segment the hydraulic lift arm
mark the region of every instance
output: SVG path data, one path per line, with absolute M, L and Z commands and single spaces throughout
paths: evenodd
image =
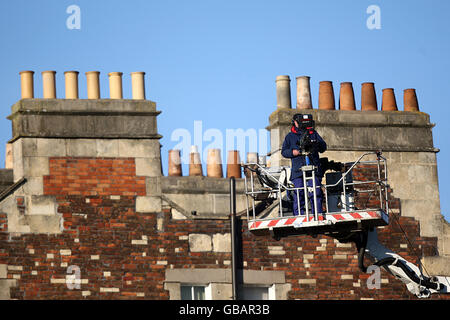
M 365 273 L 367 269 L 363 263 L 365 253 L 374 259 L 376 266 L 382 267 L 404 283 L 409 291 L 420 298 L 428 298 L 431 294 L 438 293 L 450 293 L 450 277 L 437 276 L 429 277 L 425 276 L 417 266 L 407 261 L 399 255 L 382 245 L 378 240 L 377 228 L 367 231 L 363 231 L 353 235 L 352 239 L 355 243 L 358 249 L 359 268 Z

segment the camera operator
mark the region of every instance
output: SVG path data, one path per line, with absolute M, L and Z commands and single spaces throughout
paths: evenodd
M 291 131 L 286 135 L 281 152 L 284 158 L 291 158 L 291 175 L 290 179 L 295 188 L 303 188 L 303 174 L 301 167 L 307 165 L 313 165 L 317 167 L 315 174 L 315 178 L 317 205 L 317 211 L 319 214 L 323 212 L 322 206 L 323 198 L 323 193 L 321 187 L 321 182 L 323 173 L 319 159 L 319 153 L 325 152 L 327 148 L 325 141 L 321 137 L 314 129 L 315 124 L 311 114 L 295 114 L 293 117 Z M 305 216 L 305 200 L 304 189 L 299 189 L 300 214 Z M 299 211 L 296 191 L 293 191 L 293 197 L 294 201 L 293 210 L 295 216 L 299 216 Z M 311 204 L 312 212 L 314 212 L 313 192 L 308 192 L 308 198 Z M 311 178 L 307 183 L 308 188 L 313 186 Z

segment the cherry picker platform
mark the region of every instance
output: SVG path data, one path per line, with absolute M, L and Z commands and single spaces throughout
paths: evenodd
M 304 172 L 305 186 L 308 173 L 313 183 L 312 187 L 295 188 L 289 180 L 290 167 L 269 167 L 256 163 L 244 164 L 247 173 L 245 177 L 245 193 L 247 197 L 247 218 L 249 231 L 256 235 L 265 235 L 269 234 L 278 239 L 287 236 L 305 234 L 324 234 L 337 235 L 351 231 L 358 231 L 372 227 L 385 226 L 389 224 L 388 207 L 388 192 L 386 159 L 376 152 L 364 153 L 356 162 L 339 164 L 337 165 L 325 158 L 325 168 L 342 168 L 344 172 L 340 171 L 324 174 L 328 183 L 321 186 L 324 190 L 325 213 L 318 213 L 316 206 L 310 205 L 312 198 L 317 203 L 314 189 L 321 187 L 315 185 L 316 167 L 310 165 L 302 168 Z M 363 181 L 355 181 L 352 173 L 360 168 L 370 169 L 376 172 L 375 179 Z M 372 195 L 376 194 L 377 199 L 370 202 L 378 205 L 371 208 L 359 208 L 355 202 L 360 194 Z M 300 195 L 304 196 L 306 215 L 300 216 L 293 216 L 293 192 L 297 193 L 298 208 L 300 205 Z M 257 213 L 257 202 L 263 201 L 277 203 L 276 208 Z M 365 160 L 369 155 L 377 155 L 377 160 Z
M 404 283 L 409 291 L 420 298 L 426 298 L 435 293 L 450 293 L 450 276 L 427 276 L 422 273 L 421 269 L 384 246 L 378 241 L 377 228 L 389 225 L 389 191 L 387 167 L 387 159 L 383 157 L 381 151 L 363 153 L 355 162 L 336 163 L 325 158 L 321 158 L 321 172 L 313 165 L 302 166 L 303 188 L 295 188 L 290 180 L 290 166 L 269 167 L 261 163 L 248 163 L 243 165 L 245 176 L 244 185 L 247 202 L 247 214 L 248 230 L 256 236 L 270 236 L 277 240 L 285 237 L 303 235 L 316 236 L 320 234 L 332 237 L 343 243 L 355 242 L 358 253 L 358 263 L 361 271 L 366 272 L 367 268 L 363 265 L 366 252 L 374 261 L 374 265 L 382 267 Z M 318 210 L 317 192 L 320 187 L 323 191 L 325 209 Z M 293 215 L 293 201 L 297 201 L 298 208 L 304 205 L 304 215 Z M 326 184 L 316 185 L 316 174 L 320 178 L 323 173 Z M 305 198 L 300 204 L 300 196 Z M 292 197 L 295 192 L 298 197 Z

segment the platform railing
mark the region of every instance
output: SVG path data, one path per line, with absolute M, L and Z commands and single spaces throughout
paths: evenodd
M 364 210 L 382 210 L 386 215 L 389 212 L 387 159 L 381 155 L 381 152 L 367 152 L 362 155 L 354 162 L 350 162 L 343 164 L 346 169 L 342 174 L 342 177 L 335 183 L 316 186 L 314 177 L 312 187 L 308 187 L 306 182 L 303 187 L 295 188 L 289 181 L 289 177 L 283 177 L 282 172 L 286 172 L 289 167 L 283 166 L 275 168 L 266 167 L 256 163 L 249 163 L 242 165 L 250 174 L 244 175 L 244 185 L 247 202 L 247 221 L 258 220 L 256 213 L 256 202 L 264 198 L 266 199 L 271 198 L 279 200 L 277 218 L 287 216 L 283 210 L 282 195 L 291 192 L 296 192 L 298 209 L 300 212 L 300 190 L 302 190 L 305 198 L 305 213 L 308 221 L 310 221 L 311 213 L 314 221 L 319 220 L 320 213 L 317 212 L 317 188 L 323 188 L 324 199 L 325 203 L 325 212 L 321 213 L 324 218 L 327 214 L 340 213 L 356 212 Z M 356 193 L 361 194 L 366 193 L 370 196 L 367 203 L 374 192 L 378 192 L 377 201 L 380 205 L 378 208 L 354 208 L 348 200 L 348 194 L 347 189 L 351 187 L 355 189 L 364 185 L 371 186 L 374 188 L 356 190 Z M 353 170 L 359 165 L 368 166 L 377 166 L 376 180 L 360 181 L 347 182 L 347 177 L 352 175 Z M 328 194 L 328 189 L 337 187 L 342 184 L 342 190 L 341 202 L 342 206 L 341 211 L 330 212 Z M 310 201 L 309 192 L 312 188 L 313 195 L 314 211 L 309 209 Z M 255 175 L 259 176 L 259 180 L 261 187 L 257 188 L 255 184 Z M 369 160 L 363 161 L 364 158 L 375 155 L 377 160 Z M 316 169 L 310 165 L 311 169 Z M 250 207 L 252 213 L 250 216 Z M 315 170 L 311 173 L 315 174 Z

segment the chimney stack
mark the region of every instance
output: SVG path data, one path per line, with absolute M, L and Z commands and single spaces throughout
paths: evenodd
M 241 178 L 241 168 L 239 152 L 238 150 L 231 150 L 233 151 L 228 151 L 227 170 L 227 178 L 235 177 L 236 178 Z
M 220 149 L 210 149 L 208 150 L 207 163 L 207 176 L 209 177 L 213 177 L 222 178 L 223 176 L 222 163 L 221 158 L 221 154 Z
M 382 90 L 382 111 L 398 111 L 396 100 L 393 88 L 386 88 Z
M 276 88 L 277 104 L 277 108 L 284 109 L 290 109 L 291 107 L 291 96 L 290 83 L 290 79 L 288 75 L 280 75 L 282 76 L 277 76 L 276 81 Z
M 364 110 L 369 110 L 374 111 L 378 110 L 377 103 L 376 94 L 374 84 L 373 82 L 365 82 L 367 83 L 362 83 L 361 94 L 361 110 L 366 111 Z
M 87 91 L 88 99 L 100 99 L 100 91 L 99 76 L 100 72 L 98 71 L 91 71 L 84 73 L 86 74 L 87 82 Z
M 34 97 L 34 82 L 33 78 L 34 74 L 34 71 L 22 71 L 18 74 L 20 74 L 21 82 L 21 99 L 33 99 Z
M 418 102 L 415 89 L 405 89 L 404 92 L 404 111 L 409 111 L 416 112 L 420 111 L 419 108 Z
M 56 86 L 55 77 L 56 71 L 43 71 L 42 73 L 43 87 L 43 98 L 46 99 L 55 99 L 56 97 Z
M 132 99 L 137 100 L 145 100 L 145 82 L 144 75 L 145 77 L 145 72 L 133 72 L 131 73 L 132 87 Z
M 173 150 L 169 150 L 168 165 L 168 175 L 171 176 L 182 176 L 181 158 L 180 154 L 180 150 L 175 149 Z
M 334 94 L 333 85 L 331 81 L 321 81 L 319 84 L 319 109 L 326 110 L 335 110 L 335 99 Z
M 354 95 L 353 87 L 351 82 L 342 82 L 340 88 L 340 92 L 339 109 L 342 110 L 356 110 Z
M 64 73 L 65 77 L 65 98 L 68 99 L 77 99 L 79 98 L 78 87 L 78 78 L 79 72 L 77 71 L 67 71 Z
M 196 146 L 191 146 L 190 155 L 189 174 L 189 176 L 203 176 L 201 159 L 200 155 L 198 151 L 198 147 Z
M 297 82 L 297 103 L 296 108 L 299 109 L 313 109 L 312 105 L 310 87 L 310 77 L 308 76 L 300 76 L 296 78 Z
M 110 99 L 123 99 L 122 82 L 122 77 L 123 73 L 121 72 L 112 72 L 108 74 L 109 78 L 110 94 Z

